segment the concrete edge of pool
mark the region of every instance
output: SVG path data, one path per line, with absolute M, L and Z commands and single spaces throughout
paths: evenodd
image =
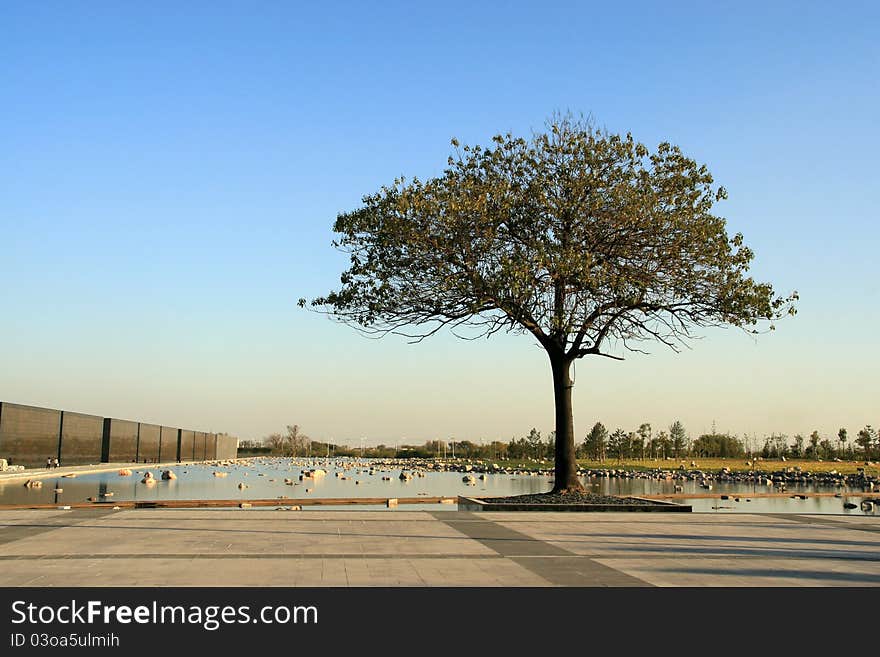
M 636 499 L 644 500 L 645 504 L 541 504 L 519 503 L 491 503 L 478 498 L 458 496 L 458 510 L 473 512 L 504 511 L 519 512 L 692 512 L 692 507 L 688 505 L 660 500 L 649 499 L 636 496 L 627 496 Z

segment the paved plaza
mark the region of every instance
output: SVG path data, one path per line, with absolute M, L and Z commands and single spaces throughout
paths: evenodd
M 113 510 L 106 509 L 0 511 L 0 586 L 450 586 L 454 587 L 639 586 L 880 586 L 880 521 L 877 517 L 734 514 L 542 513 L 473 513 L 454 511 Z

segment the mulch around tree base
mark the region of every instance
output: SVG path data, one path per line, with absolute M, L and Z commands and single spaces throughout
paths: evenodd
M 651 505 L 656 504 L 649 500 L 627 497 L 609 496 L 586 492 L 572 492 L 564 494 L 554 493 L 529 494 L 506 497 L 492 498 L 480 498 L 483 502 L 495 504 L 564 504 L 627 505 Z

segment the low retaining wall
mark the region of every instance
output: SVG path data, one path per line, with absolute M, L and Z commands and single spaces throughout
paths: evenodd
M 55 503 L 13 504 L 0 504 L 0 510 L 45 509 L 56 509 L 60 506 L 72 508 L 97 508 L 142 509 L 173 508 L 223 508 L 240 507 L 243 503 L 246 507 L 325 506 L 354 506 L 358 505 L 395 507 L 399 505 L 448 504 L 455 504 L 455 498 L 443 497 L 416 497 L 414 498 L 292 498 L 205 500 L 104 500 L 86 503 L 70 503 L 62 505 Z
M 464 511 L 510 511 L 573 512 L 692 512 L 692 506 L 657 500 L 648 500 L 644 498 L 633 498 L 637 499 L 644 499 L 647 504 L 540 504 L 518 503 L 490 503 L 477 498 L 458 496 L 458 509 Z

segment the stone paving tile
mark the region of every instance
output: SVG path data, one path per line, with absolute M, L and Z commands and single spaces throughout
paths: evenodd
M 548 581 L 509 559 L 495 559 L 475 561 L 468 559 L 433 560 L 427 559 L 414 560 L 413 565 L 427 586 L 441 587 L 482 586 L 516 587 L 525 586 L 549 586 Z
M 823 514 L 825 515 L 800 515 L 797 517 L 803 521 L 807 520 L 821 524 L 838 525 L 856 529 L 874 531 L 880 530 L 880 516 L 863 516 L 841 515 Z
M 0 511 L 0 530 L 5 525 L 13 525 L 26 524 L 34 522 L 43 522 L 48 519 L 66 515 L 69 511 L 51 510 L 17 510 L 15 511 Z
M 424 586 L 424 582 L 410 559 L 353 559 L 345 559 L 345 568 L 349 586 Z
M 323 559 L 319 562 L 321 569 L 321 581 L 319 585 L 324 586 L 348 586 L 349 584 L 347 572 L 345 566 L 345 559 Z
M 30 539 L 46 543 L 55 540 L 52 536 L 45 536 L 66 528 L 99 520 L 101 516 L 106 515 L 109 511 L 100 509 L 95 510 L 91 509 L 78 510 L 59 512 L 51 512 L 44 517 L 28 515 L 26 521 L 15 523 L 0 523 L 0 553 L 1 555 L 3 546 L 17 544 L 25 540 Z
M 164 559 L 159 558 L 134 560 L 96 559 L 77 561 L 46 559 L 5 562 L 0 573 L 0 586 L 244 586 L 297 586 L 304 573 L 317 573 L 318 581 L 308 585 L 321 586 L 322 562 L 313 560 L 307 563 L 292 564 L 289 559 L 255 560 L 244 558 L 219 562 L 208 559 Z
M 136 560 L 137 567 L 133 568 L 132 560 L 92 559 L 73 563 L 67 560 L 46 559 L 7 561 L 0 573 L 0 586 L 159 586 L 184 584 L 188 586 L 466 586 L 547 586 L 546 581 L 505 559 L 495 559 L 478 564 L 469 559 L 396 559 L 374 560 L 342 559 L 240 559 L 218 562 L 209 558 L 165 560 L 160 559 Z
M 865 586 L 880 586 L 880 561 L 837 561 L 830 559 L 755 559 L 741 560 L 732 565 L 729 560 L 712 558 L 691 559 L 687 558 L 667 557 L 646 559 L 596 559 L 601 563 L 642 579 L 657 586 L 732 587 Z
M 381 523 L 331 518 L 306 521 L 295 519 L 276 520 L 270 517 L 262 519 L 241 521 L 233 517 L 221 522 L 216 519 L 190 520 L 179 518 L 140 518 L 137 511 L 115 513 L 61 529 L 53 529 L 51 541 L 37 536 L 21 539 L 2 547 L 0 554 L 19 555 L 84 554 L 169 553 L 247 553 L 334 554 L 345 553 L 390 554 L 409 553 L 492 554 L 490 549 L 466 538 L 462 533 L 432 519 L 391 520 Z
M 34 569 L 34 562 L 20 566 L 7 567 L 5 563 L 0 569 L 0 586 L 7 587 L 40 586 L 40 582 L 33 581 L 41 575 L 45 576 L 41 569 Z
M 643 523 L 640 518 L 623 521 L 616 518 L 606 522 L 571 520 L 567 521 L 537 522 L 528 527 L 520 523 L 498 523 L 576 554 L 595 556 L 661 556 L 671 551 L 696 556 L 748 556 L 768 558 L 781 556 L 822 558 L 827 557 L 846 557 L 856 559 L 876 559 L 880 553 L 880 535 L 851 529 L 807 524 L 771 518 L 741 517 L 723 522 L 704 523 L 688 515 L 686 520 Z

